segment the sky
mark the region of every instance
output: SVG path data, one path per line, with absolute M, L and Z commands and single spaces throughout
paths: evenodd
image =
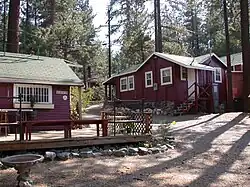
M 106 16 L 107 11 L 108 3 L 109 5 L 109 0 L 90 0 L 90 4 L 93 8 L 94 14 L 96 14 L 94 21 L 95 28 L 96 27 L 100 27 L 98 26 L 102 25 L 106 24 L 107 20 L 107 14 Z M 108 33 L 108 29 L 107 27 L 103 27 L 99 33 L 99 38 L 100 40 L 105 42 L 107 41 L 107 37 L 106 36 Z

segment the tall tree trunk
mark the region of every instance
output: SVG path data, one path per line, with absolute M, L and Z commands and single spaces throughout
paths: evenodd
M 10 52 L 18 53 L 19 51 L 19 23 L 20 5 L 20 0 L 10 0 L 9 6 L 9 10 L 8 27 L 7 44 L 7 51 Z
M 53 25 L 55 21 L 55 12 L 56 4 L 55 0 L 49 0 L 50 8 L 50 12 L 49 23 L 47 24 L 52 25 Z

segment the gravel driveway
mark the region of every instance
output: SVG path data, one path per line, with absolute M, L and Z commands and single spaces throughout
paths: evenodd
M 171 150 L 161 154 L 136 157 L 114 158 L 103 158 L 75 159 L 62 162 L 57 162 L 43 163 L 33 169 L 33 178 L 36 182 L 35 186 L 43 187 L 128 187 L 144 187 L 148 186 L 153 187 L 191 187 L 195 186 L 200 187 L 237 187 L 235 186 L 245 187 L 250 186 L 250 120 L 248 115 L 240 113 L 228 113 L 224 114 L 214 114 L 198 117 L 176 117 L 177 123 L 172 130 L 176 137 L 177 142 L 177 146 L 175 150 Z M 13 187 L 16 175 L 13 169 L 0 171 L 0 186 L 5 187 Z

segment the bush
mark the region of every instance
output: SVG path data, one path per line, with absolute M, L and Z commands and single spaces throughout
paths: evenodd
M 79 115 L 78 106 L 79 102 L 78 104 L 79 96 L 79 92 L 77 87 L 71 87 L 71 100 L 70 105 L 72 113 L 75 113 Z M 81 112 L 83 112 L 92 100 L 93 98 L 94 93 L 93 89 L 89 88 L 90 89 L 84 90 L 81 92 L 82 106 L 83 111 Z

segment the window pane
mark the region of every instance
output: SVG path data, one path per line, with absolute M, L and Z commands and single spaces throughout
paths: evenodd
M 163 73 L 163 77 L 170 76 L 170 70 L 164 70 Z
M 170 76 L 165 76 L 167 77 L 163 77 L 163 83 L 167 83 L 170 82 Z
M 148 80 L 151 79 L 151 73 L 150 73 L 146 75 L 146 79 Z
M 147 85 L 151 85 L 151 80 L 147 80 Z
M 186 68 L 182 68 L 182 78 L 187 79 L 187 69 Z

